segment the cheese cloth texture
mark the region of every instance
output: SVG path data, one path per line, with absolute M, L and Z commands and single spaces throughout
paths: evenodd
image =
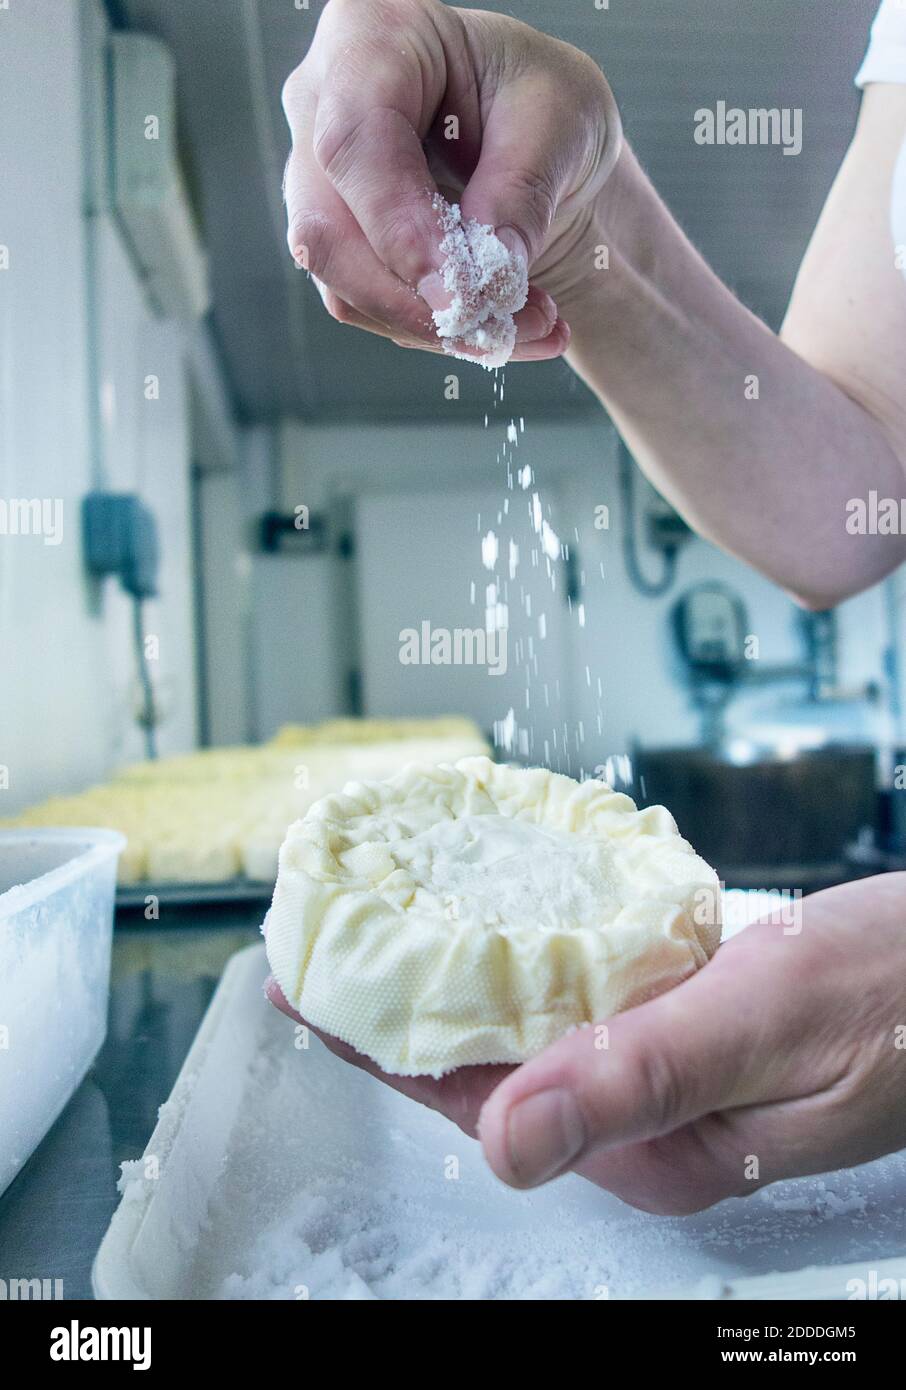
M 605 1019 L 675 986 L 708 962 L 720 936 L 718 877 L 680 836 L 670 813 L 660 806 L 639 811 L 630 798 L 595 780 L 579 783 L 550 771 L 496 765 L 486 758 L 467 758 L 454 765 L 412 765 L 383 783 L 348 783 L 343 792 L 326 797 L 290 828 L 282 847 L 275 894 L 264 927 L 271 970 L 289 1002 L 306 1021 L 352 1045 L 390 1074 L 439 1076 L 462 1065 L 526 1061 L 572 1027 Z

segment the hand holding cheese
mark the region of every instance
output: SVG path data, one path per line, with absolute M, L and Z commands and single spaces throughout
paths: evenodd
M 786 1177 L 863 1163 L 906 1145 L 906 1048 L 902 1047 L 903 981 L 906 977 L 906 874 L 889 874 L 812 895 L 803 901 L 796 929 L 769 919 L 745 929 L 681 986 L 609 1020 L 604 1048 L 597 1027 L 575 1029 L 522 1066 L 466 1066 L 436 1079 L 390 1075 L 352 1047 L 321 1031 L 327 1047 L 419 1102 L 442 1112 L 469 1134 L 479 1134 L 488 1160 L 499 1177 L 515 1187 L 532 1187 L 571 1169 L 645 1211 L 685 1214 Z M 299 1020 L 274 979 L 267 990 L 277 1007 Z

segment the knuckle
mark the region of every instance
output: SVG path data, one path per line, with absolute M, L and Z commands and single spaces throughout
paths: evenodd
M 343 325 L 352 325 L 356 320 L 355 312 L 350 305 L 331 290 L 326 289 L 323 296 L 323 301 L 326 309 L 331 318 Z
M 580 48 L 571 46 L 569 54 L 570 62 L 570 76 L 572 81 L 580 87 L 583 95 L 587 96 L 593 93 L 598 94 L 606 79 L 598 63 L 587 53 Z
M 330 280 L 330 268 L 337 241 L 336 229 L 327 217 L 314 210 L 297 211 L 291 216 L 288 234 L 288 241 L 291 253 L 302 266 L 319 280 Z
M 361 134 L 364 118 L 349 120 L 338 114 L 332 113 L 328 116 L 320 111 L 312 142 L 312 149 L 318 165 L 329 178 L 333 179 L 354 157 L 357 142 Z
M 333 181 L 340 179 L 347 171 L 356 167 L 361 155 L 367 165 L 376 150 L 394 136 L 402 119 L 393 106 L 393 86 L 390 82 L 385 88 L 372 77 L 371 105 L 359 114 L 351 114 L 346 103 L 328 99 L 320 105 L 312 141 L 313 152 L 322 171 Z
M 415 215 L 409 204 L 400 204 L 375 232 L 377 250 L 385 262 L 391 259 L 397 264 L 404 265 L 417 256 L 421 249 L 421 241 Z
M 654 1129 L 662 1133 L 669 1132 L 680 1123 L 686 1104 L 686 1089 L 671 1052 L 667 1047 L 647 1046 L 640 1049 L 634 1060 L 640 1083 L 640 1104 L 644 1105 Z
M 299 107 L 302 96 L 307 89 L 307 71 L 304 62 L 296 67 L 286 78 L 281 89 L 281 104 L 287 119 L 291 121 Z

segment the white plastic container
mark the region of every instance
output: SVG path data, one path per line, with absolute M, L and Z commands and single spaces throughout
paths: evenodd
M 98 1299 L 589 1299 L 610 1298 L 783 1299 L 844 1300 L 889 1278 L 906 1280 L 906 1154 L 888 1156 L 862 1168 L 784 1182 L 687 1218 L 648 1217 L 572 1174 L 531 1193 L 508 1190 L 491 1174 L 477 1145 L 446 1120 L 330 1054 L 314 1036 L 306 1049 L 296 1028 L 265 1000 L 261 986 L 268 970 L 263 944 L 241 950 L 229 964 L 142 1158 L 123 1165 L 122 1199 L 94 1262 L 93 1287 Z
M 119 833 L 101 829 L 0 830 L 0 1189 L 2 1193 L 39 1143 L 81 1081 L 103 1041 L 106 1030 L 116 866 L 126 839 Z

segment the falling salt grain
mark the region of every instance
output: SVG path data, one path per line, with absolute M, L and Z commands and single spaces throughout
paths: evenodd
M 542 547 L 546 555 L 551 559 L 556 560 L 560 558 L 561 552 L 561 543 L 555 532 L 547 521 L 543 520 L 541 526 Z
M 499 747 L 503 747 L 505 751 L 512 752 L 515 746 L 516 736 L 516 722 L 514 709 L 510 708 L 504 719 L 494 722 L 494 742 Z

